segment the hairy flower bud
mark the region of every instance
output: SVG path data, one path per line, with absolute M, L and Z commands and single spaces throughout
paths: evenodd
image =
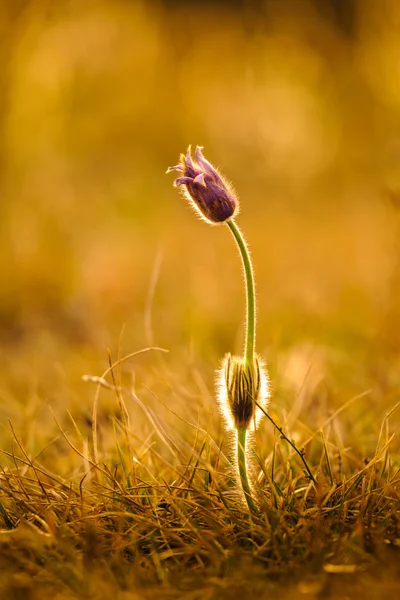
M 191 156 L 191 147 L 189 146 L 186 155 L 181 154 L 180 159 L 180 164 L 168 168 L 167 173 L 174 171 L 179 171 L 182 175 L 175 180 L 174 185 L 180 186 L 183 191 L 185 196 L 201 217 L 209 223 L 214 224 L 223 222 L 233 217 L 238 211 L 238 201 L 233 190 L 229 184 L 209 162 L 205 159 L 202 153 L 202 147 L 197 146 L 195 152 L 195 161 Z
M 255 358 L 251 367 L 248 366 L 243 358 L 227 354 L 224 359 L 222 367 L 218 373 L 219 404 L 229 430 L 247 428 L 256 429 L 263 415 L 262 411 L 257 404 L 266 410 L 269 398 L 268 379 L 264 365 L 258 357 Z

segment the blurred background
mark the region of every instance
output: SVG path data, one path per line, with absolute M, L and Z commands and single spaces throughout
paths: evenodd
M 123 330 L 125 354 L 153 344 L 170 350 L 160 363 L 153 353 L 136 359 L 135 376 L 157 389 L 170 373 L 168 386 L 212 395 L 215 364 L 226 351 L 241 351 L 244 302 L 239 258 L 226 227 L 208 227 L 196 219 L 172 185 L 174 176 L 164 174 L 189 144 L 203 144 L 205 156 L 233 182 L 242 203 L 239 222 L 249 241 L 256 270 L 259 315 L 258 350 L 269 363 L 277 405 L 293 409 L 305 385 L 311 400 L 317 394 L 319 406 L 342 401 L 368 389 L 372 423 L 399 392 L 400 307 L 399 226 L 400 194 L 400 3 L 396 0 L 254 0 L 199 2 L 120 0 L 0 0 L 0 406 L 3 419 L 47 422 L 48 402 L 60 413 L 69 408 L 89 413 L 94 389 L 80 380 L 84 373 L 100 374 L 107 366 L 107 347 L 115 358 Z

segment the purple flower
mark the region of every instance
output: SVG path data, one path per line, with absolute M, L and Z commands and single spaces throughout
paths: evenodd
M 180 164 L 168 168 L 167 173 L 173 171 L 177 171 L 183 175 L 175 179 L 174 186 L 181 186 L 185 196 L 203 219 L 212 224 L 224 222 L 234 216 L 238 210 L 238 201 L 234 192 L 229 184 L 218 172 L 204 157 L 202 153 L 202 147 L 197 146 L 195 152 L 195 160 L 192 160 L 190 145 L 185 156 L 181 153 Z

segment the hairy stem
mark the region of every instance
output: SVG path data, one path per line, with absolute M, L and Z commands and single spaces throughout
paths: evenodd
M 244 357 L 247 365 L 253 365 L 255 346 L 256 309 L 255 304 L 255 291 L 254 274 L 249 251 L 241 231 L 233 220 L 229 220 L 226 222 L 235 239 L 241 256 L 245 278 L 246 286 L 246 324 L 245 347 Z
M 246 287 L 246 327 L 244 357 L 247 369 L 252 369 L 254 364 L 255 344 L 256 311 L 255 304 L 255 286 L 253 269 L 249 252 L 244 238 L 239 228 L 233 220 L 228 220 L 227 224 L 232 233 L 237 244 L 242 261 Z M 239 476 L 243 492 L 250 512 L 257 513 L 257 508 L 253 500 L 250 487 L 247 470 L 246 453 L 246 444 L 247 432 L 246 428 L 237 427 L 237 456 Z
M 237 449 L 238 467 L 241 484 L 248 507 L 250 512 L 257 513 L 257 508 L 252 498 L 250 486 L 247 472 L 246 453 L 246 444 L 247 430 L 244 428 L 237 428 Z

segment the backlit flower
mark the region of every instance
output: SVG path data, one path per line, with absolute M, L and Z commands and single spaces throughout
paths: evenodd
M 256 356 L 251 366 L 247 365 L 244 358 L 227 354 L 223 361 L 222 368 L 217 372 L 218 401 L 228 429 L 233 430 L 241 428 L 255 430 L 263 416 L 262 410 L 267 410 L 269 399 L 269 383 L 267 373 L 263 362 Z
M 191 147 L 189 146 L 186 155 L 181 154 L 180 161 L 178 165 L 168 168 L 167 172 L 176 171 L 182 174 L 175 180 L 174 185 L 182 189 L 185 196 L 201 217 L 208 222 L 212 224 L 224 222 L 236 215 L 238 211 L 238 201 L 232 187 L 204 157 L 200 146 L 196 147 L 194 161 L 191 156 Z

